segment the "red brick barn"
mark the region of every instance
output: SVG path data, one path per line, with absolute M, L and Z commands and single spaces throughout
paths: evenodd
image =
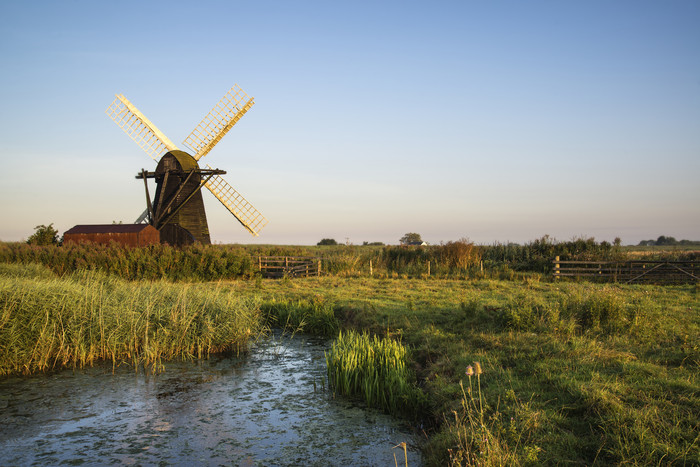
M 105 244 L 112 242 L 132 247 L 140 247 L 160 243 L 160 232 L 152 226 L 148 224 L 106 224 L 104 225 L 77 225 L 65 232 L 63 238 L 63 243 L 80 243 L 91 242 Z

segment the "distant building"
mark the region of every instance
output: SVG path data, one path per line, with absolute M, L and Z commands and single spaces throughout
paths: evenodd
M 102 225 L 77 225 L 65 232 L 63 238 L 63 243 L 82 243 L 91 242 L 103 244 L 108 244 L 112 242 L 132 247 L 140 247 L 160 243 L 160 232 L 152 226 L 148 224 L 106 224 Z
M 414 242 L 410 242 L 406 245 L 411 246 L 428 246 L 428 243 L 424 241 L 416 241 Z

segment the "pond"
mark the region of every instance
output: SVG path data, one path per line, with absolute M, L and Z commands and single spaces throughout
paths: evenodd
M 66 464 L 267 465 L 395 465 L 394 455 L 399 465 L 405 465 L 403 449 L 393 447 L 404 441 L 408 444 L 408 464 L 413 467 L 421 464 L 416 435 L 398 420 L 345 399 L 337 398 L 328 390 L 324 354 L 329 344 L 326 340 L 305 336 L 289 337 L 276 334 L 257 342 L 246 357 L 215 357 L 201 362 L 166 362 L 164 372 L 149 374 L 124 367 L 112 372 L 112 366 L 100 366 L 79 370 L 65 370 L 52 374 L 0 379 L 0 465 Z

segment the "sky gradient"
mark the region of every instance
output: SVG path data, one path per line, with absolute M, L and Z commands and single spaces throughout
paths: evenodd
M 478 243 L 531 241 L 546 234 L 563 241 L 582 236 L 631 244 L 663 235 L 700 240 L 700 1 L 362 2 L 87 2 L 0 2 L 0 99 L 0 196 L 0 241 L 26 240 L 36 225 L 52 223 L 62 233 L 74 225 L 133 221 L 146 208 L 142 182 L 133 177 L 143 168 L 153 170 L 156 164 L 103 113 L 117 93 L 122 93 L 178 146 L 234 82 L 255 98 L 256 104 L 203 161 L 228 172 L 224 177 L 270 220 L 257 239 L 249 235 L 207 191 L 204 195 L 213 243 L 314 244 L 324 237 L 359 244 L 364 241 L 396 243 L 405 232 L 418 232 L 430 243 L 468 238 Z

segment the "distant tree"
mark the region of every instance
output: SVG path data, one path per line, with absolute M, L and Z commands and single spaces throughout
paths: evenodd
M 422 242 L 422 239 L 420 234 L 416 233 L 407 233 L 399 240 L 401 244 L 407 245 L 416 242 Z
M 323 239 L 317 243 L 318 246 L 329 245 L 338 245 L 337 241 L 335 239 L 325 238 Z
M 674 245 L 678 243 L 676 239 L 673 237 L 667 237 L 662 235 L 658 237 L 656 241 L 656 245 Z
M 382 242 L 377 241 L 375 242 L 371 242 L 363 241 L 363 246 L 384 246 L 384 243 Z
M 28 238 L 27 243 L 33 245 L 55 245 L 59 243 L 58 232 L 54 227 L 53 229 L 53 222 L 47 226 L 45 225 L 40 225 L 35 227 L 35 233 Z

